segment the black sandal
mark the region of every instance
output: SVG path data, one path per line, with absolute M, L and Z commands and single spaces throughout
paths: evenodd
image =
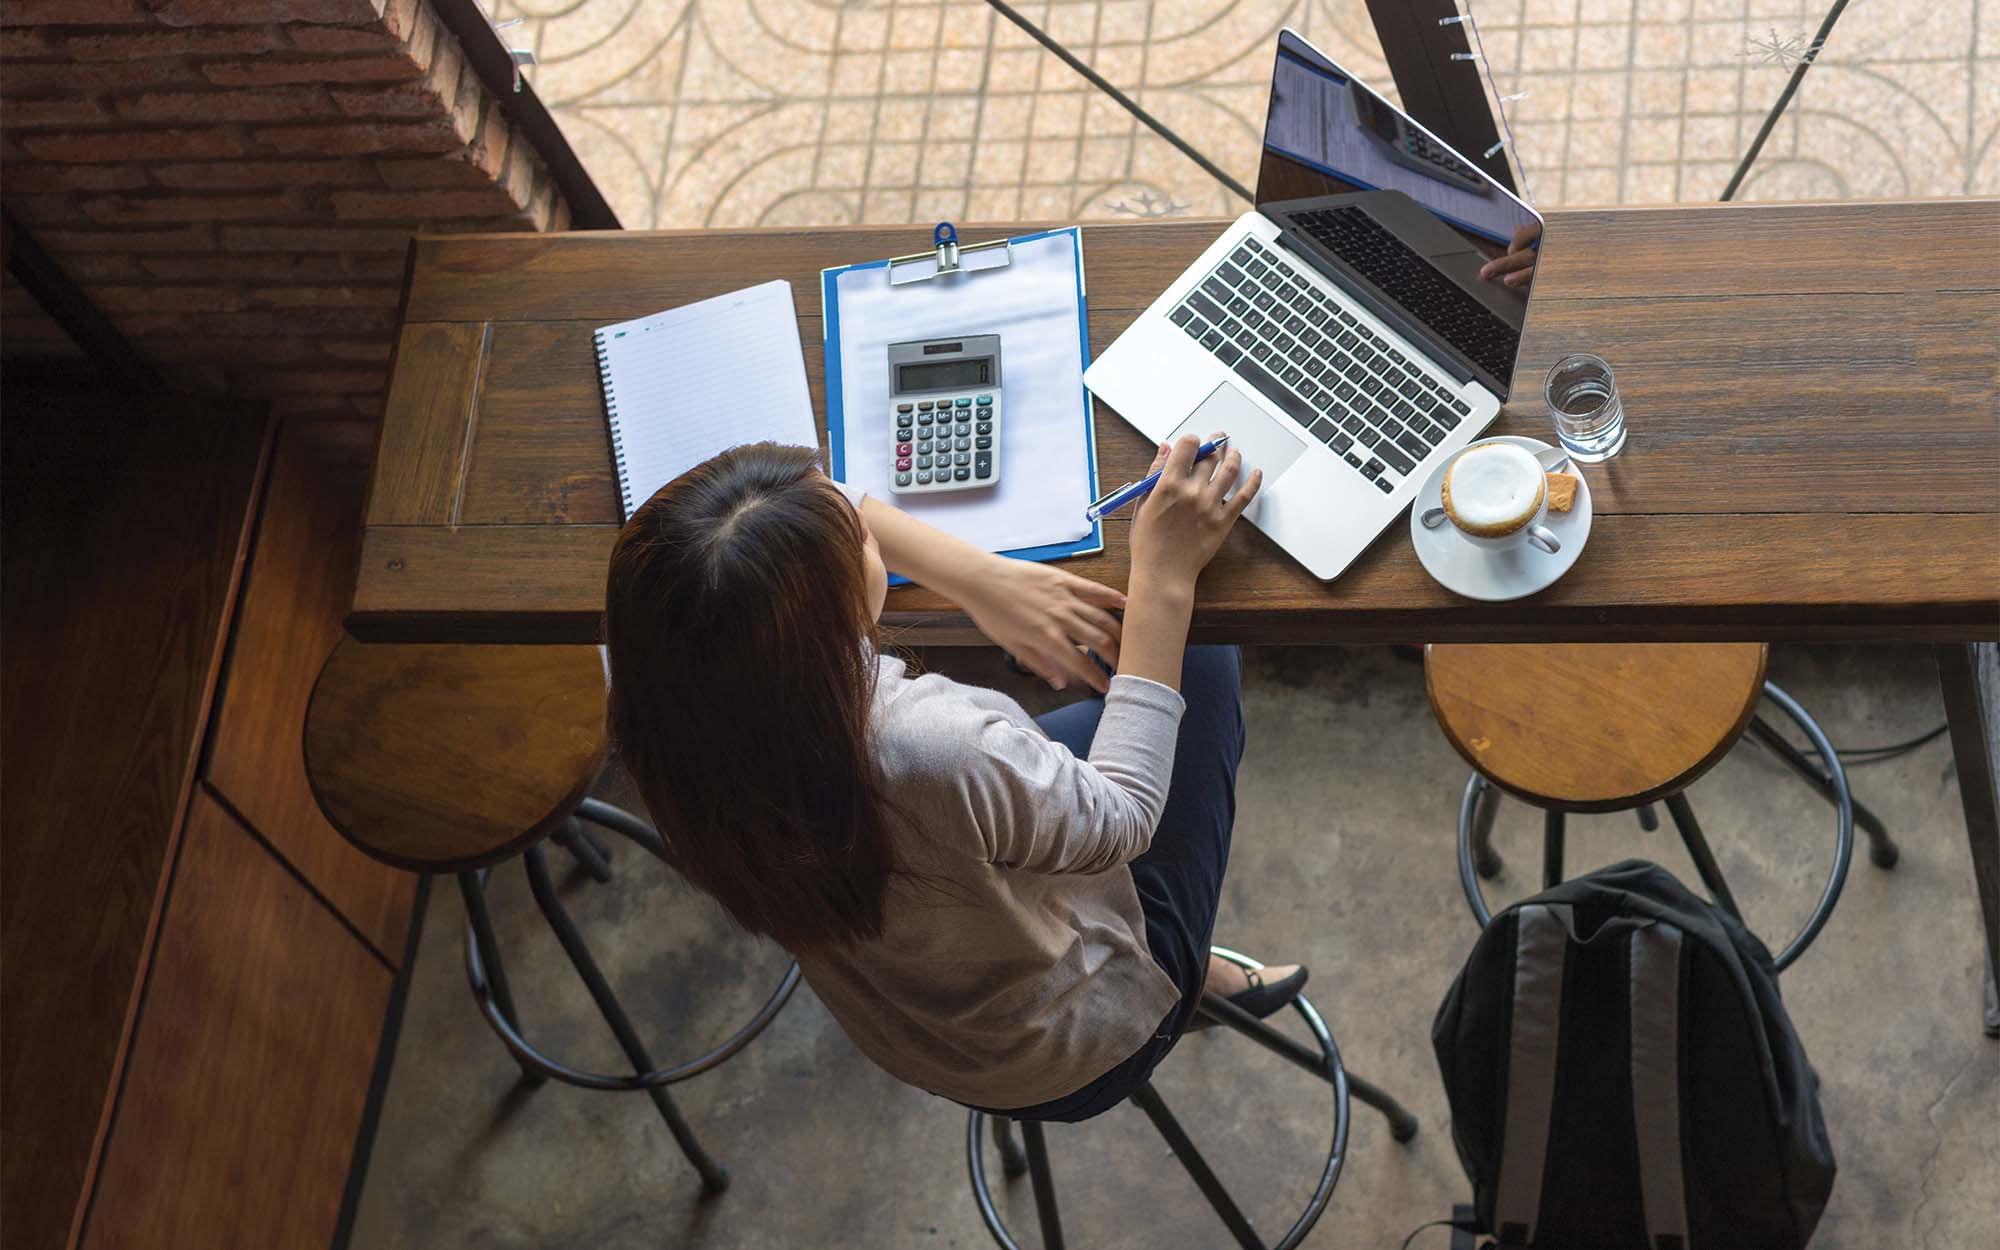
M 1282 980 L 1270 984 L 1264 981 L 1261 969 L 1245 969 L 1248 985 L 1244 990 L 1225 996 L 1226 1000 L 1260 1020 L 1270 1017 L 1291 1003 L 1300 993 L 1308 981 L 1309 969 L 1302 965 Z M 1192 1031 L 1214 1026 L 1214 1021 L 1198 1013 L 1188 1030 Z

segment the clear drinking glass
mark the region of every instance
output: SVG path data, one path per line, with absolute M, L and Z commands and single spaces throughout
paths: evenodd
M 1560 444 L 1576 461 L 1594 463 L 1609 459 L 1621 450 L 1626 439 L 1622 406 L 1610 365 L 1598 356 L 1586 353 L 1574 353 L 1559 358 L 1549 370 L 1545 384 L 1545 399 L 1553 415 Z

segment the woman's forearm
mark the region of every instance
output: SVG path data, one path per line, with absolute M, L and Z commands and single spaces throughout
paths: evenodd
M 1195 585 L 1191 579 L 1146 575 L 1135 568 L 1125 610 L 1118 673 L 1149 679 L 1176 690 L 1180 688 L 1183 654 L 1191 621 Z
M 991 557 L 983 549 L 923 522 L 871 494 L 864 499 L 860 510 L 880 549 L 883 561 L 888 570 L 950 597 L 979 566 Z

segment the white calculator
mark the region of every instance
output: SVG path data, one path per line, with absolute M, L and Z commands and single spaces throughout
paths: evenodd
M 999 482 L 998 444 L 1002 414 L 1000 339 L 996 334 L 892 344 L 887 348 L 890 375 L 891 491 L 900 494 L 923 495 L 990 488 Z

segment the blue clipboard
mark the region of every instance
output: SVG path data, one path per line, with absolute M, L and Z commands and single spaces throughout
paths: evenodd
M 846 481 L 844 410 L 840 341 L 840 311 L 836 283 L 841 274 L 858 270 L 889 269 L 915 261 L 931 261 L 933 253 L 927 252 L 822 270 L 823 352 L 826 386 L 826 418 L 830 471 L 835 480 Z M 959 269 L 960 256 L 992 248 L 1008 248 L 1064 234 L 1073 238 L 1080 360 L 1086 369 L 1091 359 L 1082 244 L 1080 226 L 1042 232 L 960 248 L 951 223 L 940 223 L 933 235 L 935 272 L 915 278 L 920 281 L 958 271 L 974 282 L 982 270 L 970 264 Z M 998 553 L 1016 559 L 1048 561 L 1101 552 L 1104 548 L 1102 522 L 1093 522 L 1085 536 L 1070 542 L 1007 550 Z M 1078 400 L 1084 427 L 1090 497 L 1095 498 L 1098 492 L 1093 403 L 1088 389 L 1080 386 Z M 906 578 L 891 575 L 891 586 L 909 584 Z

